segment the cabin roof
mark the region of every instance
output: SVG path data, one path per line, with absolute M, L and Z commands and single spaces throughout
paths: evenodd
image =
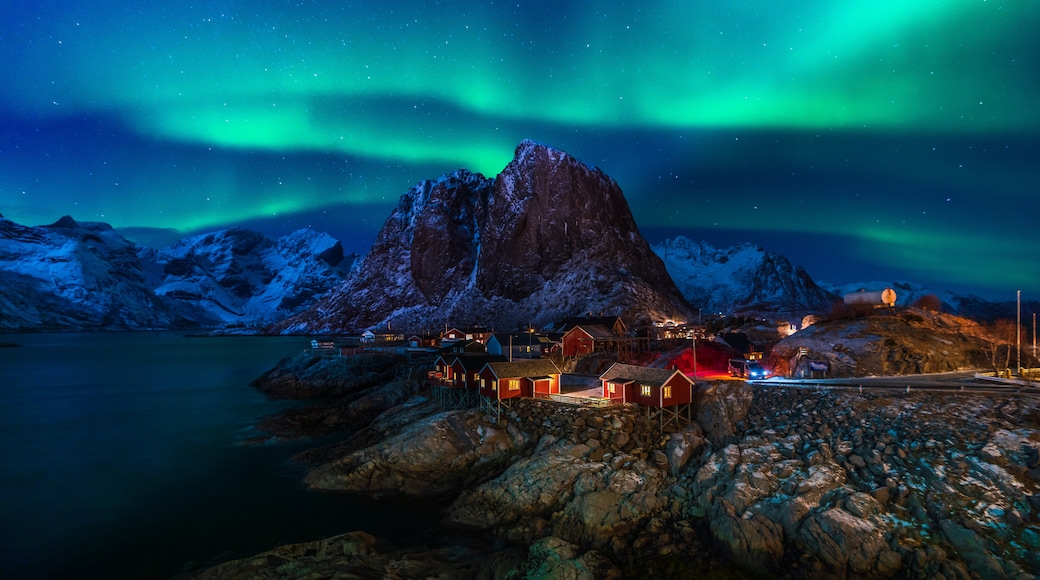
M 477 326 L 456 326 L 448 328 L 445 334 L 453 332 L 456 332 L 464 334 L 485 334 L 490 332 L 487 327 Z
M 537 334 L 522 332 L 524 333 L 505 333 L 499 332 L 491 334 L 489 341 L 493 338 L 501 345 L 508 346 L 511 336 L 514 345 L 539 344 L 540 338 Z
M 486 346 L 475 340 L 464 340 L 466 339 L 450 343 L 442 347 L 436 352 L 439 354 L 460 354 L 466 352 L 471 352 L 476 354 L 480 354 L 486 352 Z
M 551 360 L 545 359 L 525 359 L 527 360 L 498 362 L 488 362 L 486 366 L 491 370 L 496 377 L 500 379 L 509 378 L 528 378 L 545 377 L 551 375 L 558 375 L 562 373 Z
M 635 382 L 657 386 L 662 386 L 670 380 L 674 375 L 678 374 L 691 384 L 694 382 L 677 370 L 673 370 L 638 366 L 621 363 L 615 363 L 600 376 L 601 380 L 617 383 L 628 382 Z
M 622 319 L 618 316 L 605 316 L 595 317 L 588 316 L 584 317 L 574 317 L 565 319 L 558 327 L 559 332 L 564 332 L 568 331 L 574 327 L 579 326 L 600 325 L 608 328 L 612 328 L 619 324 L 622 329 L 627 329 L 627 327 Z
M 461 362 L 464 369 L 471 371 L 482 369 L 484 365 L 490 362 L 500 362 L 509 360 L 505 356 L 501 355 L 470 353 L 461 353 L 444 358 L 448 363 L 452 365 L 457 361 Z
M 590 325 L 583 325 L 574 326 L 568 333 L 575 331 L 575 329 L 580 330 L 594 339 L 610 339 L 617 338 L 613 331 L 605 326 L 596 324 Z
M 755 348 L 752 342 L 745 333 L 723 333 L 720 338 L 729 346 L 741 353 L 753 352 Z

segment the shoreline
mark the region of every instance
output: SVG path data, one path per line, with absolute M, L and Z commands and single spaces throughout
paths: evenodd
M 905 573 L 946 572 L 948 577 L 993 568 L 1040 571 L 1040 564 L 1022 552 L 1008 552 L 1010 559 L 973 554 L 961 540 L 963 525 L 940 517 L 945 512 L 971 518 L 990 517 L 961 507 L 919 509 L 923 490 L 936 495 L 948 481 L 928 476 L 923 467 L 954 462 L 938 472 L 1006 473 L 1001 488 L 1009 507 L 990 512 L 1003 514 L 1005 531 L 983 532 L 991 545 L 1026 541 L 1035 534 L 1040 547 L 1040 462 L 1037 403 L 1027 400 L 1003 403 L 984 397 L 804 392 L 779 386 L 751 388 L 735 380 L 702 386 L 696 420 L 685 427 L 630 441 L 640 432 L 622 411 L 578 411 L 547 403 L 527 403 L 509 411 L 505 425 L 489 425 L 478 412 L 437 410 L 418 384 L 397 390 L 358 432 L 339 443 L 303 452 L 296 457 L 309 462 L 306 486 L 378 497 L 441 497 L 447 502 L 446 523 L 529 549 L 511 564 L 524 569 L 541 569 L 550 562 L 572 571 L 591 564 L 607 577 L 621 577 L 640 564 L 662 572 L 728 569 L 736 575 L 754 573 L 796 578 L 827 572 L 889 577 Z M 837 533 L 868 551 L 857 561 L 845 547 L 835 552 L 821 541 Z M 345 409 L 389 386 L 384 384 L 352 390 L 335 404 Z M 527 496 L 521 491 L 533 485 L 560 489 L 562 496 Z M 1008 411 L 1028 426 L 1026 435 L 1009 435 Z M 390 551 L 371 561 L 386 561 L 417 556 Z M 612 511 L 617 503 L 639 506 L 626 517 Z M 435 464 L 466 457 L 447 474 Z M 922 537 L 907 530 L 938 529 L 937 536 Z M 615 481 L 639 481 L 635 488 L 615 488 Z M 944 419 L 923 431 L 932 416 Z M 958 494 L 982 492 L 959 488 Z M 905 520 L 909 529 L 893 524 Z

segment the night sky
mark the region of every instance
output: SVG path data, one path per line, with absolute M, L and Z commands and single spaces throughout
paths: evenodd
M 620 183 L 644 235 L 653 243 L 678 234 L 722 246 L 751 241 L 806 268 L 814 279 L 833 283 L 904 280 L 995 299 L 1040 297 L 1040 2 L 1017 0 L 638 2 L 332 2 L 0 0 L 0 214 L 26 225 L 50 224 L 66 213 L 81 221 L 106 221 L 140 244 L 162 244 L 188 234 L 245 224 L 278 236 L 307 225 L 341 239 L 348 251 L 365 252 L 400 195 L 415 183 L 464 167 L 492 176 L 500 172 L 524 137 L 552 145 L 601 168 Z

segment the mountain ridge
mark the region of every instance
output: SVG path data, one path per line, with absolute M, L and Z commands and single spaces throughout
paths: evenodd
M 342 246 L 326 234 L 303 229 L 275 241 L 254 230 L 235 228 L 189 237 L 167 248 L 149 248 L 132 243 L 104 222 L 79 222 L 67 215 L 48 225 L 24 226 L 0 216 L 0 332 L 186 329 L 261 325 L 296 312 L 344 276 L 330 261 L 343 262 Z

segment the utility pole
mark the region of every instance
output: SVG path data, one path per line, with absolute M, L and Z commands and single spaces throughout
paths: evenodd
M 1020 357 L 1021 351 L 1021 290 L 1017 290 L 1017 308 L 1016 341 L 1016 354 L 1017 372 L 1016 376 L 1021 377 L 1021 361 Z
M 697 376 L 697 362 L 696 345 L 697 337 L 695 332 L 693 340 L 693 352 L 694 374 L 694 382 L 696 382 Z

